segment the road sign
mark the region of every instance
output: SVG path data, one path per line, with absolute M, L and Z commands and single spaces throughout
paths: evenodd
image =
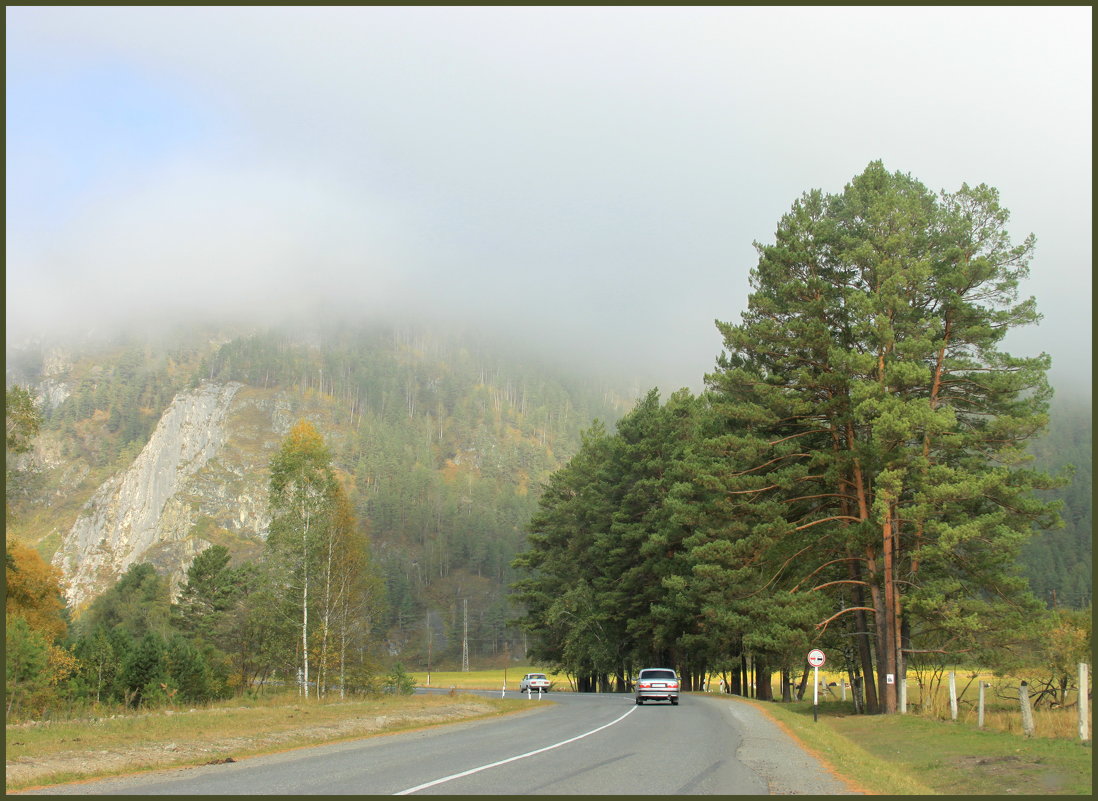
M 825 654 L 820 649 L 813 649 L 808 654 L 807 658 L 810 665 L 817 668 L 823 666 L 826 660 Z

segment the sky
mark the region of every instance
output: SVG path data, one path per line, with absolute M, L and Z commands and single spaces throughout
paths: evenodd
M 664 388 L 699 388 L 722 348 L 714 319 L 737 322 L 746 305 L 756 242 L 772 242 L 779 219 L 806 190 L 835 193 L 876 159 L 937 191 L 984 183 L 998 188 L 1014 242 L 1035 233 L 1038 244 L 1022 294 L 1035 296 L 1044 321 L 1008 335 L 1006 349 L 1018 355 L 1052 354 L 1054 385 L 1091 388 L 1092 9 L 1088 8 L 744 8 L 7 7 L 6 273 L 8 339 L 72 329 L 227 315 L 260 321 L 342 315 L 357 319 L 423 316 L 461 322 Z

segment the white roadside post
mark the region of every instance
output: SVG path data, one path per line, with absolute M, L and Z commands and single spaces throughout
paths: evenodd
M 818 721 L 818 701 L 819 679 L 819 668 L 824 665 L 826 658 L 824 653 L 818 649 L 814 649 L 809 652 L 807 659 L 810 665 L 814 668 L 813 695 L 813 716 L 814 722 Z
M 985 708 L 985 691 L 988 684 L 981 680 L 979 682 L 978 711 L 978 728 L 982 730 L 984 726 Z
M 958 717 L 958 703 L 956 687 L 956 676 L 955 671 L 949 671 L 948 676 L 949 696 L 951 716 L 951 720 L 956 721 Z
M 1090 740 L 1088 712 L 1089 714 L 1089 682 L 1088 677 L 1089 671 L 1089 667 L 1087 663 L 1081 662 L 1078 664 L 1079 674 L 1078 678 L 1079 692 L 1078 708 L 1079 712 L 1079 735 L 1082 742 Z

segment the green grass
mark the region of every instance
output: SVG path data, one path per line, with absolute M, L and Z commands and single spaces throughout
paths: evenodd
M 431 671 L 430 676 L 430 686 L 434 688 L 444 688 L 492 690 L 501 690 L 506 682 L 506 689 L 510 692 L 517 691 L 519 683 L 526 673 L 535 672 L 545 673 L 552 683 L 551 691 L 571 690 L 567 677 L 535 666 L 517 666 L 515 667 L 472 671 Z M 427 686 L 427 671 L 409 672 L 418 686 Z
M 843 776 L 871 793 L 894 795 L 925 794 L 988 794 L 995 795 L 1092 794 L 1092 747 L 1074 740 L 1028 739 L 1011 733 L 981 730 L 961 724 L 906 715 L 854 715 L 849 704 L 821 704 L 818 721 L 813 721 L 811 702 L 797 702 L 789 704 L 750 701 L 770 715 Z

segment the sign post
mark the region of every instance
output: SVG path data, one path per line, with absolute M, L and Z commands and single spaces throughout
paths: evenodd
M 808 662 L 814 669 L 813 708 L 813 716 L 814 722 L 818 722 L 818 700 L 819 678 L 819 668 L 825 664 L 826 658 L 824 653 L 818 649 L 813 649 L 807 655 Z

